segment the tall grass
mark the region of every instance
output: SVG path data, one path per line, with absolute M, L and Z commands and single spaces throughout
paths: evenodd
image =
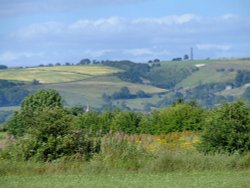
M 197 136 L 186 132 L 187 133 L 179 133 L 168 135 L 157 136 L 147 135 L 131 135 L 120 133 L 110 133 L 101 138 L 101 151 L 93 156 L 88 162 L 84 158 L 77 154 L 71 157 L 63 158 L 50 162 L 41 162 L 23 161 L 0 159 L 0 176 L 17 175 L 70 174 L 101 173 L 124 172 L 154 173 L 165 172 L 179 172 L 202 171 L 217 171 L 240 170 L 250 170 L 250 153 L 229 155 L 223 154 L 205 155 L 196 151 L 194 145 L 197 141 Z M 193 139 L 187 139 L 189 134 Z M 171 141 L 173 137 L 178 139 Z

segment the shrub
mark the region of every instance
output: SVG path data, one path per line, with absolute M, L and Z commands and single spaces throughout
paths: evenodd
M 120 131 L 126 133 L 137 133 L 140 131 L 139 127 L 141 119 L 141 114 L 134 112 L 126 111 L 123 111 L 116 113 L 111 124 L 111 129 L 114 131 Z
M 80 154 L 87 159 L 94 153 L 99 151 L 100 147 L 98 140 L 93 140 L 87 137 L 87 135 L 82 132 L 75 129 L 72 123 L 72 116 L 68 115 L 64 110 L 60 108 L 56 108 L 52 109 L 45 108 L 44 110 L 35 112 L 33 120 L 34 125 L 28 128 L 26 136 L 20 139 L 13 145 L 6 149 L 7 150 L 3 153 L 4 158 L 13 158 L 25 160 L 28 160 L 32 159 L 38 161 L 51 161 L 62 157 L 69 156 L 76 154 Z
M 152 117 L 153 123 L 156 127 L 156 133 L 165 133 L 178 131 L 189 130 L 201 130 L 205 117 L 205 110 L 193 104 L 185 103 L 178 103 L 173 106 L 159 111 L 152 114 L 152 115 L 156 117 Z
M 42 111 L 45 109 L 62 108 L 62 99 L 58 92 L 54 90 L 49 90 L 51 89 L 45 90 L 46 89 L 36 92 L 36 93 L 25 98 L 21 105 L 21 109 L 13 115 L 13 116 L 7 124 L 7 128 L 9 133 L 15 136 L 23 136 L 27 131 L 27 129 L 33 126 L 36 126 L 36 123 L 34 121 L 36 115 L 35 113 Z
M 198 148 L 205 153 L 212 152 L 212 153 L 217 152 L 223 152 L 232 153 L 237 152 L 242 153 L 250 150 L 250 107 L 243 102 L 240 101 L 232 103 L 225 103 L 220 107 L 212 111 L 211 115 L 207 118 L 206 126 L 201 138 L 201 143 Z

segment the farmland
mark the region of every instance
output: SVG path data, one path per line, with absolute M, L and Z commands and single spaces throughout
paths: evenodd
M 226 101 L 229 99 L 236 100 L 242 97 L 248 87 L 248 82 L 239 87 L 235 87 L 235 80 L 239 71 L 245 71 L 250 70 L 250 59 L 243 60 L 239 59 L 215 59 L 211 60 L 201 60 L 174 62 L 175 61 L 165 61 L 159 62 L 158 66 L 152 65 L 149 69 L 145 69 L 145 65 L 125 62 L 116 62 L 115 67 L 112 63 L 105 65 L 60 66 L 40 67 L 0 70 L 0 79 L 27 83 L 23 86 L 18 87 L 23 88 L 31 93 L 44 88 L 58 90 L 63 97 L 66 105 L 71 106 L 84 106 L 88 105 L 94 108 L 100 109 L 107 104 L 121 108 L 125 107 L 135 110 L 148 110 L 170 105 L 180 97 L 187 101 L 195 99 L 200 105 L 210 108 L 218 104 L 222 101 Z M 104 94 L 110 96 L 124 87 L 127 87 L 132 94 L 136 94 L 139 90 L 147 93 L 150 97 L 144 97 L 116 99 L 106 102 L 103 97 Z M 206 93 L 210 97 L 206 102 L 205 97 Z M 234 87 L 228 90 L 226 88 L 228 85 Z M 35 81 L 38 81 L 38 84 L 31 84 Z M 212 90 L 215 88 L 221 88 L 218 90 Z M 208 94 L 208 88 L 210 93 Z
M 0 79 L 12 80 L 17 81 L 23 81 L 30 82 L 34 80 L 34 79 L 39 81 L 39 82 L 44 84 L 49 83 L 55 83 L 70 82 L 75 81 L 82 80 L 96 76 L 105 75 L 115 73 L 120 71 L 119 69 L 103 66 L 58 66 L 54 67 L 39 67 L 33 68 L 15 69 L 11 69 L 3 71 L 0 71 Z

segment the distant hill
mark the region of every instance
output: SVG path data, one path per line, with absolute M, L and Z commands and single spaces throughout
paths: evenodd
M 60 92 L 64 99 L 66 105 L 73 106 L 91 106 L 92 108 L 101 109 L 117 107 L 125 109 L 138 110 L 149 110 L 170 105 L 177 100 L 181 98 L 190 101 L 195 100 L 201 105 L 208 108 L 217 105 L 223 101 L 232 101 L 243 97 L 247 100 L 250 100 L 247 98 L 250 85 L 250 59 L 220 59 L 216 60 L 173 61 L 153 62 L 146 64 L 138 64 L 128 61 L 107 61 L 102 65 L 61 66 L 39 67 L 16 69 L 5 69 L 0 71 L 0 79 L 18 82 L 23 82 L 26 84 L 15 86 L 31 93 L 39 89 L 48 88 L 54 89 Z M 115 98 L 114 95 L 116 95 L 126 86 L 132 97 L 127 97 Z

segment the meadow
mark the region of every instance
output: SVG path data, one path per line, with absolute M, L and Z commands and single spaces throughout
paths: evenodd
M 99 107 L 105 103 L 102 97 L 103 93 L 110 95 L 119 90 L 123 87 L 128 87 L 131 93 L 135 94 L 137 91 L 142 90 L 147 93 L 153 94 L 167 91 L 164 89 L 158 88 L 153 86 L 133 83 L 125 82 L 116 77 L 112 76 L 101 76 L 99 77 L 91 78 L 87 80 L 77 81 L 69 83 L 64 83 L 46 84 L 34 86 L 35 90 L 45 88 L 50 89 L 54 89 L 60 92 L 60 93 L 65 100 L 67 105 L 71 106 L 78 105 L 88 104 L 93 107 Z M 136 99 L 139 101 L 141 99 Z
M 235 78 L 238 69 L 239 70 L 250 70 L 250 60 L 227 59 L 226 59 L 221 59 L 217 60 L 209 60 L 185 62 L 186 66 L 198 66 L 199 70 L 195 72 L 177 84 L 177 87 L 194 87 L 202 83 L 209 83 L 228 82 L 232 82 Z M 217 71 L 219 70 L 223 70 L 224 68 L 224 71 Z M 200 68 L 199 66 L 200 64 L 201 66 Z
M 17 176 L 10 176 L 0 177 L 0 187 L 11 188 L 42 188 L 46 187 L 51 188 L 66 188 L 71 187 L 78 188 L 105 188 L 103 187 L 112 188 L 118 188 L 116 187 L 125 188 L 129 187 L 132 188 L 184 188 L 190 187 L 195 188 L 245 188 L 249 187 L 250 181 L 250 171 L 240 171 L 242 172 L 232 171 L 229 172 L 225 171 L 210 171 L 208 172 L 182 172 L 160 173 L 151 174 L 149 173 L 126 173 L 117 172 L 119 173 L 97 174 L 59 175 L 49 175 Z
M 0 79 L 19 81 L 21 81 L 32 82 L 33 80 L 37 80 L 41 83 L 45 84 L 52 83 L 61 83 L 82 80 L 96 76 L 105 75 L 120 72 L 121 70 L 115 68 L 104 66 L 55 66 L 51 67 L 38 67 L 32 68 L 14 69 L 10 69 L 2 71 L 0 71 Z

